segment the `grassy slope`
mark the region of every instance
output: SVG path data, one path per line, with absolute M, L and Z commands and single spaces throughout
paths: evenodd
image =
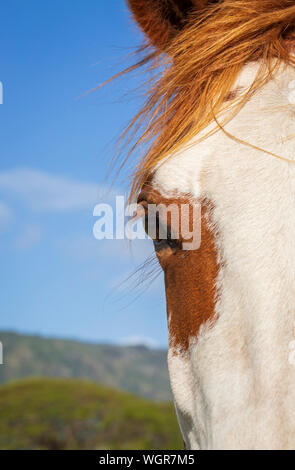
M 156 351 L 141 347 L 124 347 L 109 345 L 98 345 L 66 340 L 50 339 L 34 336 L 30 336 L 0 331 L 0 340 L 3 344 L 4 356 L 4 365 L 0 365 L 0 384 L 10 381 L 35 376 L 73 378 L 79 378 L 86 379 L 112 387 L 122 389 L 143 397 L 159 400 L 171 400 L 166 356 L 167 352 L 163 350 Z
M 90 382 L 70 379 L 31 379 L 0 386 L 0 449 L 150 449 L 182 449 L 182 444 L 173 406 L 168 403 L 156 403 L 122 392 L 104 387 Z

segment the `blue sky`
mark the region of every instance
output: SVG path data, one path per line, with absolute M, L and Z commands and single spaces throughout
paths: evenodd
M 139 84 L 140 77 L 122 79 L 94 93 L 81 97 L 86 92 L 104 81 L 130 62 L 128 56 L 141 41 L 141 35 L 131 20 L 124 0 L 44 0 L 3 0 L 0 7 L 1 19 L 0 41 L 1 45 L 0 80 L 3 85 L 3 102 L 0 106 L 0 310 L 0 328 L 50 336 L 78 338 L 83 340 L 122 343 L 142 341 L 159 346 L 166 346 L 167 335 L 164 290 L 161 275 L 146 292 L 146 286 L 136 289 L 134 278 L 121 284 L 152 251 L 151 242 L 138 240 L 131 249 L 127 241 L 95 240 L 92 234 L 94 204 L 103 201 L 113 201 L 114 193 L 123 194 L 127 186 L 127 172 L 123 173 L 109 193 L 108 186 L 112 181 L 106 179 L 117 138 L 138 107 L 140 98 L 130 92 Z

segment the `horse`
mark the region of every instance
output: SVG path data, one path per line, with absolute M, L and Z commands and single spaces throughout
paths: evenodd
M 155 251 L 164 273 L 169 335 L 168 366 L 176 413 L 186 449 L 295 449 L 295 368 L 292 359 L 295 336 L 295 54 L 295 1 L 284 0 L 128 0 L 128 5 L 151 50 L 141 64 L 152 60 L 159 68 L 149 90 L 147 101 L 133 122 L 145 122 L 146 126 L 135 147 L 151 142 L 135 171 L 132 192 L 147 219 L 150 206 L 187 205 L 190 227 L 193 207 L 199 207 L 198 229 L 200 233 L 200 244 L 194 249 L 183 249 L 184 238 L 181 226 L 177 237 L 172 237 L 171 217 L 162 222 L 168 226 L 167 237 L 154 236 Z

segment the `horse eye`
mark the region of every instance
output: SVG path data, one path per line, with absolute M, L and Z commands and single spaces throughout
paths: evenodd
M 147 234 L 153 241 L 155 250 L 158 252 L 165 248 L 169 248 L 173 250 L 173 251 L 182 247 L 178 239 L 172 238 L 171 231 L 169 225 L 164 227 L 160 220 L 158 215 L 155 220 L 155 224 L 149 224 L 148 216 L 146 215 L 144 222 L 144 228 Z M 161 234 L 165 234 L 165 238 L 161 238 Z
M 173 251 L 180 248 L 180 244 L 178 240 L 174 239 L 166 238 L 168 239 L 153 240 L 155 250 L 159 252 L 160 251 L 168 247 L 172 249 Z

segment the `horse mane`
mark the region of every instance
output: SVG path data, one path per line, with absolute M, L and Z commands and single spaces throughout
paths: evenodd
M 164 158 L 176 152 L 201 133 L 211 122 L 215 121 L 230 108 L 233 112 L 237 112 L 250 95 L 262 87 L 273 74 L 281 61 L 295 66 L 295 59 L 290 52 L 295 28 L 295 6 L 293 0 L 237 0 L 207 1 L 192 0 L 188 1 L 174 0 L 164 0 L 165 9 L 156 8 L 160 0 L 127 0 L 135 18 L 148 37 L 147 56 L 131 69 L 149 63 L 149 69 L 154 72 L 148 83 L 148 94 L 144 104 L 123 134 L 123 138 L 140 133 L 126 158 L 141 148 L 147 148 L 146 152 L 137 165 L 132 176 L 131 200 L 135 198 L 147 178 Z M 260 64 L 258 73 L 252 85 L 246 91 L 236 94 L 232 93 L 234 84 L 244 65 L 257 60 Z M 177 6 L 186 5 L 186 16 L 176 24 L 174 16 L 167 9 L 171 3 Z M 157 21 L 152 9 L 160 15 Z M 217 125 L 224 126 L 224 120 Z

